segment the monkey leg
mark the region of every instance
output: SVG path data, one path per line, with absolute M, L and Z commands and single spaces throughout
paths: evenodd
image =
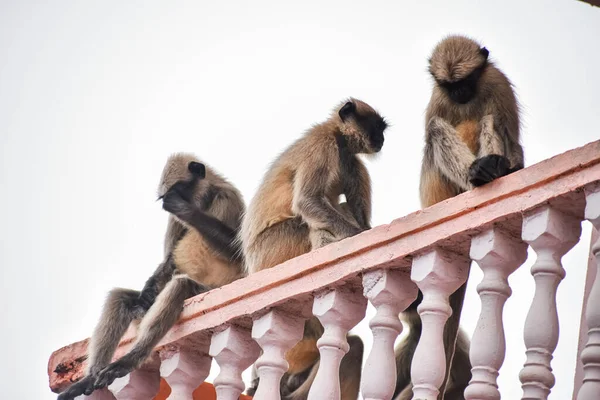
M 309 233 L 309 237 L 311 242 L 311 246 L 312 250 L 322 247 L 326 245 L 344 239 L 336 236 L 331 232 L 325 229 L 315 229 L 311 228 Z M 346 220 L 351 224 L 361 230 L 365 230 L 365 227 L 359 227 L 359 222 L 358 224 L 356 217 L 352 213 L 350 206 L 347 202 L 344 202 L 339 204 L 335 207 Z
M 190 279 L 184 275 L 176 275 L 166 286 L 141 322 L 138 331 L 138 335 L 132 349 L 124 356 L 101 371 L 94 383 L 94 389 L 102 388 L 111 384 L 115 379 L 126 375 L 141 365 L 150 355 L 153 349 L 160 340 L 177 321 L 183 308 L 184 301 L 188 298 L 207 290 L 208 288 Z
M 425 151 L 425 157 L 431 159 L 436 168 L 440 171 L 452 182 L 461 188 L 466 191 L 471 189 L 468 172 L 470 167 L 475 160 L 475 156 L 468 147 L 462 140 L 453 126 L 441 118 L 437 117 L 433 117 L 429 122 L 427 128 L 427 143 Z
M 167 257 L 164 262 L 160 264 L 153 274 L 146 282 L 142 290 L 139 295 L 138 305 L 142 307 L 145 313 L 154 303 L 158 295 L 164 288 L 171 279 L 176 270 L 176 266 L 174 262 L 172 252 Z
M 85 377 L 72 385 L 58 396 L 58 400 L 70 400 L 83 394 L 89 395 L 93 390 L 94 382 L 98 373 L 109 364 L 121 338 L 133 320 L 141 318 L 144 314 L 144 310 L 138 303 L 140 292 L 133 290 L 117 288 L 110 291 L 105 302 L 100 319 L 89 342 L 87 373 Z
M 308 225 L 302 221 L 301 217 L 295 217 L 277 223 L 266 229 L 257 236 L 254 242 L 248 249 L 246 253 L 246 260 L 249 272 L 252 273 L 265 269 L 273 267 L 288 260 L 303 254 L 310 252 L 311 248 Z

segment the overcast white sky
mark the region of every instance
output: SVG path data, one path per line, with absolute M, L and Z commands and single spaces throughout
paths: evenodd
M 313 123 L 323 120 L 340 100 L 350 95 L 368 102 L 392 122 L 381 157 L 368 164 L 374 185 L 374 225 L 385 223 L 418 209 L 418 178 L 423 140 L 424 112 L 432 88 L 425 63 L 435 43 L 448 33 L 463 33 L 479 38 L 515 85 L 523 107 L 523 141 L 528 165 L 597 139 L 600 98 L 600 10 L 575 0 L 545 1 L 424 1 L 420 2 L 368 1 L 241 2 L 73 1 L 0 1 L 0 218 L 1 312 L 4 362 L 0 364 L 0 377 L 4 399 L 54 399 L 48 388 L 47 360 L 53 350 L 89 336 L 96 322 L 107 290 L 115 286 L 139 288 L 161 260 L 166 217 L 154 195 L 163 164 L 172 151 L 192 151 L 230 178 L 249 201 L 270 160 Z M 582 243 L 564 259 L 567 276 L 558 290 L 561 336 L 553 364 L 558 380 L 551 399 L 570 399 L 583 282 L 590 229 L 585 223 Z M 531 261 L 511 278 L 514 294 L 508 301 L 505 313 L 509 354 L 500 375 L 503 397 L 511 400 L 522 396 L 517 376 L 524 360 L 522 325 L 534 291 L 529 270 Z M 474 287 L 482 277 L 475 266 L 463 315 L 464 326 L 472 332 L 480 310 Z M 370 349 L 371 337 L 366 320 L 357 329 Z

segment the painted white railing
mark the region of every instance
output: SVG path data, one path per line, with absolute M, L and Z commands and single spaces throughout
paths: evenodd
M 559 334 L 556 301 L 557 288 L 565 275 L 560 259 L 579 241 L 582 220 L 589 220 L 596 229 L 600 228 L 600 145 L 600 140 L 555 157 L 452 199 L 303 256 L 188 300 L 179 322 L 160 343 L 154 356 L 143 368 L 117 380 L 106 390 L 95 392 L 89 399 L 165 399 L 159 390 L 161 376 L 171 389 L 170 399 L 192 399 L 192 393 L 208 376 L 212 357 L 221 369 L 214 383 L 218 400 L 237 400 L 245 388 L 240 374 L 255 362 L 260 380 L 255 399 L 278 400 L 280 379 L 288 367 L 284 355 L 302 336 L 304 320 L 314 314 L 323 324 L 325 332 L 317 343 L 322 360 L 308 399 L 340 399 L 339 368 L 341 359 L 348 350 L 346 333 L 363 319 L 368 300 L 376 308 L 376 315 L 370 322 L 374 340 L 362 375 L 361 392 L 365 400 L 390 400 L 395 384 L 394 342 L 402 328 L 398 315 L 416 298 L 417 286 L 424 294 L 419 310 L 424 327 L 411 370 L 415 399 L 436 400 L 443 382 L 446 366 L 442 337 L 444 325 L 450 314 L 449 298 L 468 278 L 471 260 L 483 271 L 483 278 L 476 288 L 483 306 L 470 348 L 473 378 L 465 393 L 466 400 L 500 399 L 497 378 L 506 350 L 502 313 L 505 302 L 512 293 L 507 278 L 525 262 L 529 246 L 536 252 L 536 259 L 530 271 L 536 287 L 524 328 L 526 361 L 519 375 L 525 399 L 546 399 L 555 383 L 551 362 Z M 575 386 L 577 400 L 600 400 L 600 283 L 594 265 L 594 282 L 588 286 L 584 338 L 587 343 L 581 354 L 583 377 Z M 85 341 L 60 349 L 52 355 L 49 365 L 51 389 L 59 391 L 81 376 L 86 345 Z M 133 327 L 121 343 L 116 356 L 124 355 L 135 335 Z M 600 240 L 591 250 L 600 264 Z

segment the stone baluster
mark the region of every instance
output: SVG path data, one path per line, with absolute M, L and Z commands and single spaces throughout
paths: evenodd
M 409 269 L 399 270 L 391 270 L 383 269 L 366 273 L 363 278 L 364 295 L 368 298 L 376 309 L 376 314 L 371 320 L 369 324 L 373 334 L 373 344 L 372 349 L 366 361 L 364 369 L 367 373 L 362 376 L 361 389 L 362 396 L 366 400 L 390 400 L 394 392 L 397 378 L 394 345 L 396 339 L 403 329 L 398 314 L 403 311 L 416 299 L 418 290 L 415 284 L 410 280 L 410 273 Z
M 349 330 L 362 320 L 366 311 L 367 299 L 359 292 L 355 292 L 342 287 L 319 294 L 315 297 L 313 305 L 313 313 L 320 321 L 324 328 L 324 333 L 317 343 L 320 353 L 320 364 L 314 381 L 308 396 L 308 400 L 320 400 L 325 399 L 336 400 L 340 399 L 340 389 L 339 370 L 342 357 L 350 350 L 346 337 Z
M 524 329 L 524 339 L 527 359 L 519 375 L 523 391 L 523 400 L 546 400 L 554 384 L 555 379 L 550 366 L 553 352 L 558 342 L 559 328 L 556 300 L 556 294 L 559 283 L 565 277 L 565 272 L 561 264 L 561 259 L 578 241 L 581 231 L 580 221 L 549 206 L 544 206 L 526 214 L 523 221 L 522 236 L 524 241 L 530 244 L 537 254 L 536 260 L 531 270 L 536 286 L 534 297 L 527 316 Z
M 414 355 L 411 371 L 411 378 L 413 385 L 413 399 L 426 400 L 436 400 L 438 396 L 440 387 L 444 381 L 446 369 L 446 359 L 443 338 L 444 326 L 452 311 L 449 302 L 449 296 L 457 290 L 467 279 L 470 261 L 465 257 L 439 249 L 435 249 L 413 259 L 411 277 L 423 294 L 423 300 L 419 306 L 418 311 L 422 321 L 422 334 Z
M 498 372 L 503 363 L 505 355 L 505 339 L 502 315 L 505 302 L 512 293 L 508 283 L 508 277 L 527 259 L 527 244 L 519 240 L 512 238 L 505 232 L 497 228 L 492 228 L 473 238 L 471 243 L 470 256 L 479 266 L 483 272 L 483 278 L 477 288 L 481 301 L 481 310 L 478 322 L 471 341 L 470 350 L 470 359 L 472 366 L 472 379 L 464 394 L 466 400 L 500 400 L 501 398 L 497 383 Z
M 283 375 L 288 369 L 289 365 L 285 358 L 285 353 L 293 347 L 302 338 L 304 329 L 304 318 L 299 316 L 289 315 L 280 310 L 272 310 L 253 321 L 252 338 L 259 344 L 263 351 L 263 353 L 258 359 L 255 364 L 259 380 L 259 385 L 254 396 L 256 399 L 271 400 L 280 400 L 280 382 Z
M 146 364 L 141 368 L 132 372 L 125 376 L 116 379 L 108 388 L 114 396 L 116 400 L 150 400 L 154 398 L 158 392 L 160 387 L 160 378 L 158 358 L 156 360 Z
M 171 389 L 171 393 L 167 400 L 187 400 L 192 399 L 192 394 L 197 387 L 202 384 L 210 372 L 212 358 L 207 354 L 208 346 L 205 344 L 197 347 L 187 346 L 168 346 L 160 351 L 159 354 L 161 359 L 160 374 L 169 385 Z
M 251 337 L 249 330 L 236 326 L 229 326 L 224 330 L 213 335 L 211 342 L 209 354 L 214 358 L 220 367 L 220 371 L 214 382 L 218 400 L 238 400 L 240 394 L 244 391 L 245 387 L 241 374 L 247 368 L 256 360 L 259 355 L 259 348 L 257 344 Z
M 81 395 L 75 398 L 75 400 L 115 400 L 115 398 L 112 393 L 107 389 L 109 388 L 101 388 L 103 389 L 96 390 L 91 394 L 89 396 Z
M 581 354 L 581 359 L 583 366 L 583 383 L 577 395 L 577 400 L 595 400 L 600 398 L 600 309 L 598 306 L 600 303 L 600 239 L 592 246 L 592 253 L 596 259 L 597 267 L 597 272 L 588 298 L 586 312 L 585 316 L 588 327 L 588 340 Z M 596 229 L 600 231 L 600 185 L 596 185 L 586 191 L 586 201 L 585 218 L 591 222 Z

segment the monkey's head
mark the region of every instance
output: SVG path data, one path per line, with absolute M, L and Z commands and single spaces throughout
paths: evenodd
M 356 99 L 351 98 L 337 107 L 337 113 L 339 129 L 348 142 L 351 149 L 356 153 L 374 154 L 380 151 L 384 143 L 384 132 L 388 125 L 384 118 L 366 103 Z
M 479 80 L 487 65 L 489 52 L 485 47 L 481 47 L 476 41 L 463 36 L 453 35 L 447 37 L 437 44 L 429 60 L 429 71 L 438 86 L 453 101 L 459 104 L 465 104 L 472 100 L 477 94 Z
M 195 181 L 194 185 L 193 196 L 197 201 L 201 200 L 208 184 L 204 182 L 208 176 L 212 176 L 212 171 L 197 159 L 193 154 L 185 153 L 176 153 L 171 155 L 167 161 L 162 173 L 161 179 L 158 190 L 158 197 L 160 198 L 174 185 L 178 182 L 188 182 Z

